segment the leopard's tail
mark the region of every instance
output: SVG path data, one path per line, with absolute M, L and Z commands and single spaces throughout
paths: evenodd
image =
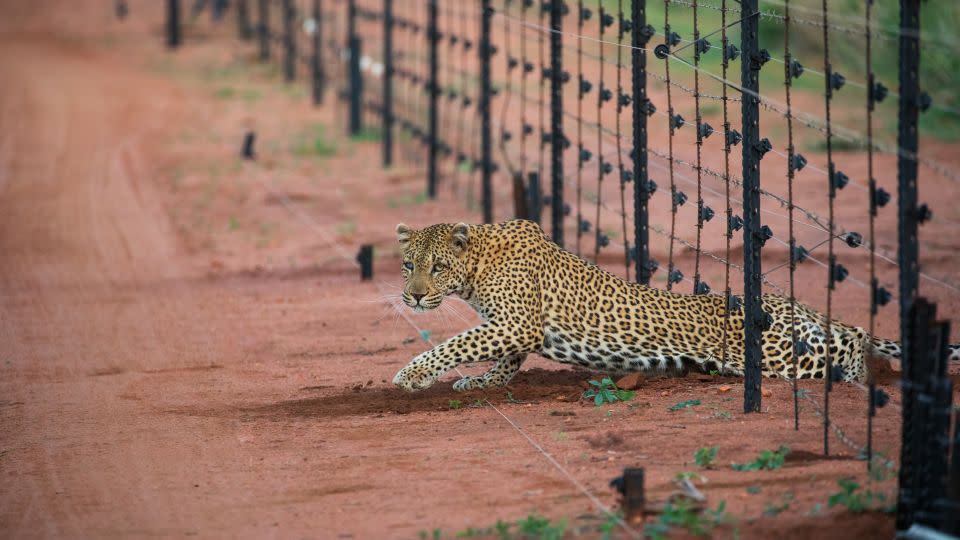
M 881 358 L 889 360 L 899 360 L 901 357 L 901 344 L 896 341 L 888 340 L 876 337 L 872 337 L 871 342 L 875 355 Z M 960 362 L 960 344 L 952 344 L 947 347 L 949 361 Z

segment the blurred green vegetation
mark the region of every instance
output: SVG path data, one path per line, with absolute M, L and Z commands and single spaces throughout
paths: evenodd
M 932 96 L 934 107 L 921 115 L 921 133 L 946 141 L 960 140 L 960 86 L 960 38 L 955 34 L 960 25 L 960 4 L 956 0 L 945 2 L 924 2 L 921 7 L 921 87 Z M 844 74 L 849 84 L 836 95 L 836 104 L 849 110 L 865 109 L 866 91 L 862 86 L 866 81 L 865 0 L 829 0 L 829 45 L 834 71 Z M 792 55 L 808 69 L 793 85 L 795 90 L 822 94 L 824 87 L 823 71 L 824 40 L 821 14 L 822 0 L 791 0 L 790 48 Z M 872 17 L 872 64 L 878 80 L 892 92 L 898 92 L 898 76 L 899 2 L 874 2 Z M 691 0 L 647 0 L 647 21 L 658 31 L 652 42 L 659 43 L 663 40 L 665 7 L 669 6 L 669 21 L 671 30 L 679 33 L 684 40 L 692 40 L 694 31 Z M 775 59 L 783 59 L 785 25 L 775 17 L 762 17 L 760 21 L 760 46 L 767 49 Z M 721 0 L 701 0 L 699 7 L 699 29 L 702 37 L 721 28 Z M 775 61 L 768 62 L 761 74 L 761 89 L 776 88 L 771 97 L 782 102 L 784 72 L 783 63 Z M 878 108 L 876 128 L 890 135 L 895 134 L 897 98 L 890 95 Z M 706 38 L 713 48 L 700 59 L 702 68 L 716 75 L 721 74 L 721 33 L 717 33 Z M 743 15 L 732 10 L 727 14 L 728 38 L 733 45 L 740 46 L 739 20 Z M 621 4 L 626 17 L 631 18 L 629 0 L 601 0 L 604 9 L 615 16 Z M 763 13 L 784 15 L 784 0 L 758 0 Z M 692 69 L 674 61 L 671 65 L 671 76 L 683 82 L 692 78 Z M 739 59 L 730 65 L 729 79 L 739 81 Z M 679 56 L 693 63 L 693 46 L 681 50 Z M 739 10 L 741 4 L 735 0 L 727 0 L 728 8 Z M 608 40 L 616 39 L 616 24 L 608 32 Z M 596 15 L 588 24 L 596 24 Z M 655 62 L 650 69 L 659 69 Z M 685 41 L 677 48 L 689 44 Z

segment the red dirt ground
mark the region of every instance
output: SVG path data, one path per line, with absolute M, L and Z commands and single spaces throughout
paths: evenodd
M 853 515 L 825 504 L 842 477 L 867 483 L 864 463 L 834 435 L 829 459 L 821 457 L 822 426 L 811 402 L 803 399 L 800 431 L 793 431 L 791 388 L 771 381 L 761 414 L 741 414 L 742 384 L 736 379 L 702 376 L 643 380 L 630 403 L 597 408 L 578 399 L 591 374 L 568 370 L 534 357 L 507 390 L 455 394 L 449 376 L 426 392 L 408 396 L 387 383 L 399 368 L 428 346 L 394 307 L 399 280 L 392 228 L 400 220 L 416 226 L 472 218 L 446 189 L 438 202 L 420 202 L 424 173 L 413 164 L 380 170 L 377 144 L 342 138 L 335 104 L 314 110 L 303 87 L 282 86 L 275 66 L 256 66 L 252 49 L 233 40 L 233 28 L 212 29 L 202 20 L 188 28 L 189 44 L 174 55 L 161 48 L 162 2 L 134 1 L 126 22 L 113 20 L 110 2 L 39 0 L 4 4 L 0 18 L 0 126 L 0 478 L 0 529 L 5 537 L 129 537 L 134 536 L 408 538 L 440 528 L 444 537 L 537 513 L 566 521 L 584 537 L 598 536 L 599 510 L 484 399 L 488 399 L 606 505 L 617 505 L 608 481 L 630 465 L 646 468 L 649 501 L 661 504 L 675 489 L 671 480 L 680 471 L 699 471 L 709 480 L 698 484 L 712 508 L 724 500 L 735 522 L 716 531 L 718 537 L 780 538 L 891 537 L 894 523 L 884 514 Z M 840 383 L 831 395 L 832 419 L 854 441 L 865 442 L 865 399 L 860 389 Z M 449 301 L 450 309 L 409 319 L 438 339 L 449 337 L 476 321 L 463 305 Z M 734 472 L 727 464 L 752 460 L 761 451 L 784 445 L 795 451 L 778 471 Z M 875 447 L 896 460 L 900 418 L 889 406 L 875 420 Z M 956 239 L 942 233 L 926 270 L 956 280 Z M 350 258 L 365 241 L 378 245 L 375 282 L 361 282 Z M 259 159 L 249 164 L 238 159 L 239 140 L 247 127 L 257 131 Z M 699 446 L 719 446 L 716 470 L 699 470 L 692 457 Z M 325 125 L 332 156 L 312 157 L 314 125 Z M 839 311 L 863 325 L 862 304 L 843 304 Z M 941 312 L 952 317 L 958 305 L 956 297 L 943 297 Z M 888 336 L 896 331 L 890 308 L 880 324 Z M 823 281 L 812 274 L 799 284 L 805 294 Z M 672 413 L 668 407 L 691 398 L 701 405 Z M 802 383 L 815 399 L 822 399 L 822 384 Z M 957 162 L 956 153 L 937 147 L 937 158 Z M 887 479 L 871 489 L 892 494 L 893 482 Z M 784 501 L 791 501 L 775 518 L 763 514 Z M 882 384 L 898 400 L 891 375 Z

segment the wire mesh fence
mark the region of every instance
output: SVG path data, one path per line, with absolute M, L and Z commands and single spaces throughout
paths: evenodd
M 744 411 L 760 411 L 764 334 L 772 324 L 764 294 L 782 295 L 789 303 L 790 361 L 779 375 L 794 387 L 794 428 L 800 428 L 801 401 L 812 403 L 823 428 L 823 453 L 830 454 L 832 437 L 864 454 L 868 467 L 875 464 L 872 419 L 890 399 L 869 375 L 864 383 L 865 441 L 853 441 L 830 416 L 830 394 L 835 382 L 852 379 L 834 360 L 841 335 L 833 319 L 866 305 L 866 332 L 878 331 L 877 315 L 898 296 L 901 344 L 903 439 L 901 447 L 899 529 L 925 523 L 957 533 L 952 511 L 960 506 L 958 433 L 946 358 L 947 328 L 934 321 L 935 310 L 917 294 L 921 280 L 952 296 L 960 292 L 953 282 L 920 270 L 918 228 L 932 216 L 917 194 L 918 177 L 929 173 L 955 183 L 960 177 L 951 168 L 919 152 L 919 116 L 932 107 L 952 112 L 951 105 L 935 103 L 919 84 L 920 48 L 927 38 L 919 27 L 920 0 L 901 0 L 898 28 L 877 23 L 875 2 L 865 2 L 860 15 L 836 14 L 826 2 L 735 0 L 472 1 L 408 0 L 260 0 L 237 3 L 239 37 L 256 40 L 261 60 L 280 60 L 286 80 L 309 80 L 317 105 L 333 87 L 352 135 L 377 131 L 385 167 L 401 161 L 424 169 L 427 196 L 450 193 L 488 223 L 515 216 L 541 222 L 556 243 L 628 280 L 683 293 L 724 296 L 724 345 L 733 313 L 743 313 Z M 816 340 L 801 339 L 795 311 L 800 301 L 820 307 L 825 315 Z M 838 61 L 832 43 L 851 40 L 863 51 L 854 64 Z M 874 68 L 878 55 L 898 57 L 898 79 L 888 81 Z M 897 232 L 897 254 L 882 246 L 878 219 Z M 821 396 L 797 388 L 798 377 L 823 378 Z M 797 47 L 797 34 L 819 33 L 819 47 Z M 799 290 L 800 282 L 821 282 L 823 290 Z M 865 340 L 866 354 L 874 357 L 872 341 Z M 895 191 L 899 209 L 887 207 Z M 896 131 L 877 128 L 895 121 Z

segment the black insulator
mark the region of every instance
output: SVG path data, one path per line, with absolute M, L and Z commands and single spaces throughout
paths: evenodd
M 682 281 L 684 276 L 682 272 L 678 269 L 674 269 L 669 272 L 668 277 L 668 283 L 671 284 L 678 283 Z
M 798 340 L 794 342 L 794 351 L 797 356 L 801 356 L 811 351 L 811 348 L 807 342 L 803 340 Z
M 675 190 L 674 191 L 672 199 L 674 208 L 682 206 L 687 202 L 688 198 L 684 192 Z
M 669 47 L 665 44 L 659 44 L 654 48 L 654 53 L 657 58 L 662 60 L 667 58 L 670 54 Z
M 533 71 L 534 69 L 534 64 L 529 62 L 525 62 L 523 67 L 524 71 L 528 73 Z
M 580 95 L 581 97 L 589 92 L 592 88 L 592 83 L 582 78 L 581 75 L 580 82 Z
M 798 153 L 794 153 L 790 158 L 789 162 L 791 167 L 793 171 L 800 171 L 806 166 L 807 162 L 806 158 L 802 155 Z
M 795 264 L 800 263 L 804 261 L 808 258 L 809 253 L 807 249 L 800 245 L 796 245 L 791 249 L 791 253 L 792 263 Z
M 624 182 L 632 182 L 633 178 L 633 173 L 632 171 L 627 169 L 623 169 L 621 172 L 621 180 Z
M 683 117 L 679 114 L 674 114 L 676 115 L 671 115 L 670 120 L 670 126 L 674 129 L 678 129 L 684 125 L 684 121 Z
M 603 27 L 608 27 L 612 26 L 615 20 L 613 16 L 609 14 L 601 12 L 601 23 Z
M 843 381 L 844 373 L 843 367 L 837 364 L 832 364 L 830 372 L 830 380 L 833 382 L 839 382 Z
M 789 72 L 791 77 L 795 79 L 800 77 L 804 73 L 804 68 L 802 64 L 797 60 L 795 59 L 790 62 L 789 68 Z
M 451 46 L 456 44 L 458 41 L 458 36 L 451 34 L 449 37 L 449 41 Z
M 501 139 L 505 142 L 511 140 L 512 138 L 512 134 L 508 131 L 504 130 L 501 135 Z
M 670 32 L 666 37 L 666 42 L 669 47 L 677 46 L 682 41 L 681 37 L 678 33 L 674 32 Z
M 846 81 L 845 77 L 841 74 L 833 71 L 830 75 L 830 86 L 832 90 L 837 90 L 841 89 L 844 85 Z
M 844 239 L 848 246 L 855 248 L 861 246 L 863 242 L 863 238 L 860 233 L 851 231 L 846 234 Z
M 472 102 L 471 98 L 468 96 L 464 96 L 462 100 L 462 106 L 465 108 L 471 106 Z
M 543 205 L 546 206 L 550 206 L 552 203 L 552 197 L 549 195 L 544 195 L 543 198 Z
M 597 245 L 602 248 L 609 246 L 609 237 L 605 234 L 598 232 L 597 237 Z
M 589 232 L 591 229 L 591 224 L 588 220 L 581 218 L 579 230 L 583 233 Z
M 881 408 L 888 404 L 890 400 L 890 396 L 883 389 L 874 387 L 873 389 L 872 400 L 875 407 Z
M 641 42 L 645 44 L 649 39 L 655 35 L 656 31 L 653 26 L 648 24 L 641 28 L 640 33 L 641 38 Z
M 874 283 L 874 301 L 877 305 L 882 306 L 886 305 L 890 302 L 892 298 L 892 294 L 886 289 Z
M 698 54 L 705 54 L 711 49 L 711 45 L 709 41 L 705 38 L 701 38 L 695 42 L 695 49 Z
M 452 89 L 450 89 L 447 94 L 448 99 L 451 100 L 455 100 L 458 96 L 456 90 Z
M 843 282 L 849 274 L 849 271 L 841 264 L 834 261 L 832 265 L 832 276 L 835 282 Z
M 609 101 L 612 97 L 612 91 L 608 89 L 601 86 L 599 93 L 599 99 L 603 102 Z
M 886 98 L 888 94 L 888 90 L 886 86 L 879 82 L 874 82 L 871 88 L 870 94 L 870 98 L 873 102 L 877 103 L 882 102 Z
M 833 172 L 832 179 L 832 184 L 835 189 L 843 189 L 849 182 L 849 177 L 841 171 L 837 170 Z
M 613 168 L 612 164 L 610 162 L 604 161 L 602 159 L 600 168 L 603 175 L 606 175 L 612 172 Z
M 701 223 L 711 221 L 715 214 L 715 212 L 708 206 L 701 204 L 699 211 L 699 219 Z
M 524 124 L 523 127 L 523 133 L 524 135 L 528 135 L 532 134 L 534 129 L 532 125 L 528 124 Z
M 624 107 L 628 107 L 631 103 L 631 96 L 624 93 L 619 93 L 618 104 L 621 108 Z
M 890 195 L 886 190 L 879 186 L 873 193 L 873 204 L 878 208 L 882 208 L 887 205 L 888 202 L 890 202 Z
M 919 224 L 922 224 L 928 221 L 932 218 L 932 212 L 928 205 L 924 203 L 917 207 L 916 212 L 916 218 Z
M 654 104 L 647 98 L 644 102 L 642 110 L 648 115 L 646 116 L 652 116 L 656 112 L 656 108 Z
M 758 232 L 758 240 L 761 247 L 765 245 L 766 241 L 774 236 L 771 228 L 767 225 L 763 225 Z
M 728 312 L 734 312 L 738 311 L 742 308 L 743 304 L 741 298 L 737 296 L 729 295 L 727 303 L 727 308 Z
M 590 151 L 586 149 L 581 147 L 580 149 L 579 156 L 580 162 L 583 163 L 587 162 L 591 159 L 592 155 Z
M 772 145 L 768 138 L 764 138 L 757 142 L 754 148 L 757 150 L 761 159 L 768 152 L 772 149 Z
M 930 108 L 932 104 L 932 98 L 926 91 L 922 91 L 917 98 L 917 106 L 921 112 L 924 112 Z
M 542 132 L 541 135 L 541 145 L 545 145 L 551 142 L 552 138 L 552 134 L 549 132 Z
M 729 220 L 728 227 L 728 232 L 732 234 L 732 232 L 741 230 L 743 228 L 744 222 L 742 218 L 737 215 L 732 215 Z
M 646 188 L 648 195 L 651 195 L 655 193 L 657 189 L 657 183 L 652 180 L 648 180 Z
M 580 15 L 580 19 L 581 21 L 585 21 L 590 20 L 592 16 L 592 12 L 589 8 L 585 7 L 582 7 L 581 10 Z
M 701 139 L 705 139 L 715 132 L 714 131 L 713 127 L 709 124 L 703 121 L 698 128 L 698 133 Z
M 508 62 L 508 68 L 512 70 L 512 69 L 516 68 L 519 64 L 519 60 L 513 57 L 509 57 Z
M 571 206 L 567 203 L 564 203 L 562 208 L 563 214 L 564 216 L 568 216 L 570 215 L 572 210 Z
M 472 48 L 473 44 L 471 40 L 467 39 L 466 38 L 463 42 L 463 46 L 465 50 L 468 50 Z
M 632 29 L 632 21 L 628 19 L 622 18 L 620 20 L 620 35 L 628 34 Z
M 761 328 L 765 331 L 770 329 L 773 325 L 775 321 L 772 315 L 767 312 L 763 312 L 763 316 L 760 322 Z
M 769 51 L 765 49 L 761 49 L 761 50 L 753 54 L 751 58 L 750 67 L 752 70 L 757 71 L 761 69 L 771 58 Z
M 694 294 L 703 295 L 711 293 L 711 289 L 707 283 L 699 280 L 696 282 Z
M 726 144 L 729 146 L 735 146 L 739 144 L 742 140 L 742 136 L 737 130 L 728 128 L 726 132 Z
M 570 78 L 569 72 L 565 71 L 562 71 L 559 76 L 559 78 L 562 83 L 566 83 L 569 82 Z
M 724 52 L 726 61 L 730 61 L 734 60 L 739 57 L 740 53 L 739 49 L 733 44 L 728 44 Z

